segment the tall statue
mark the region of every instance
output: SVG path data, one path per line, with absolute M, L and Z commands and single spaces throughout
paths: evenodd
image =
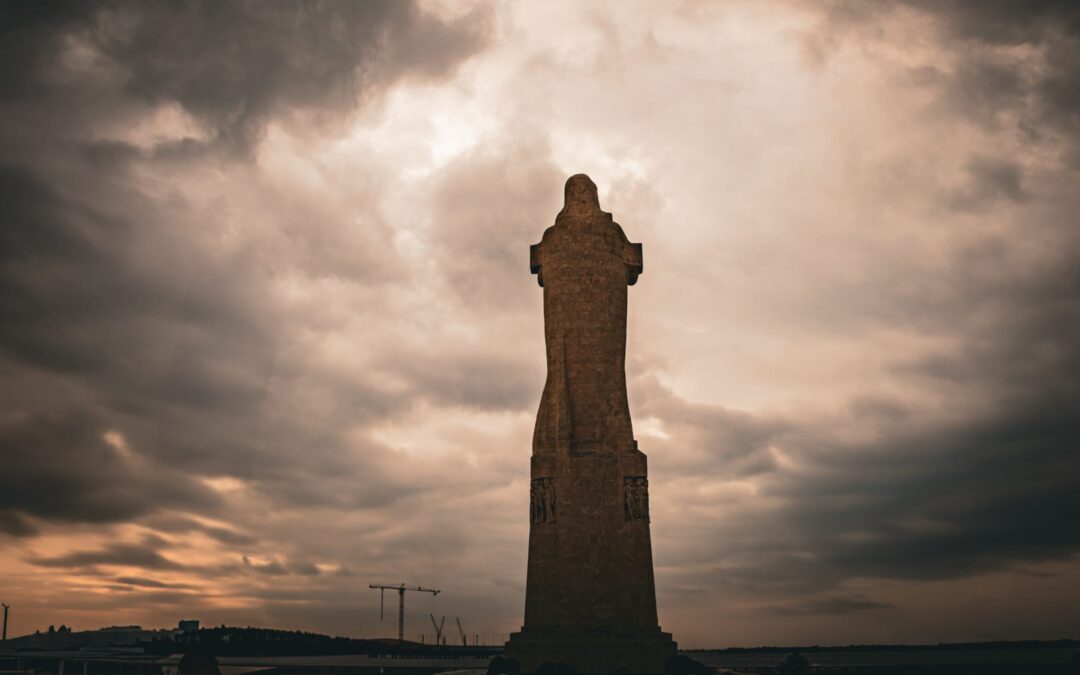
M 650 539 L 646 459 L 634 440 L 626 390 L 625 365 L 627 290 L 643 271 L 641 244 L 631 243 L 610 214 L 600 210 L 596 186 L 588 176 L 579 173 L 566 182 L 564 207 L 531 251 L 531 269 L 543 288 L 547 376 L 535 427 L 531 467 L 529 551 L 524 625 L 507 643 L 507 655 L 518 660 L 526 673 L 534 672 L 544 660 L 574 665 L 580 673 L 659 673 L 677 646 L 658 626 Z

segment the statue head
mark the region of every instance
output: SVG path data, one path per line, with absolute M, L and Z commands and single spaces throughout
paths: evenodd
M 563 215 L 574 217 L 595 215 L 601 212 L 598 199 L 597 186 L 586 174 L 577 174 L 570 177 L 565 184 Z

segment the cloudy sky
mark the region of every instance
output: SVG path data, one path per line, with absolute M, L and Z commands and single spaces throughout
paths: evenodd
M 654 551 L 661 622 L 684 647 L 1076 637 L 1080 629 L 1080 352 L 1080 15 L 1070 2 L 730 2 L 675 3 L 5 3 L 0 9 L 0 598 L 11 604 L 14 635 L 53 624 L 167 626 L 182 618 L 359 636 L 394 635 L 367 584 L 407 582 L 444 589 L 439 598 L 409 597 L 409 637 L 428 629 L 426 613 L 447 614 L 488 640 L 519 627 L 523 613 L 531 433 L 544 378 L 541 291 L 528 270 L 528 248 L 554 220 L 566 176 L 585 171 L 598 183 L 602 205 L 644 249 L 645 273 L 629 295 L 628 390 L 639 444 L 650 458 Z

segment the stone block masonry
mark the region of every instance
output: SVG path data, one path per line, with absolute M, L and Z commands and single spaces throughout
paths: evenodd
M 595 183 L 580 173 L 566 182 L 564 207 L 538 244 L 531 247 L 531 268 L 543 288 L 547 377 L 534 432 L 531 467 L 529 548 L 524 626 L 507 642 L 507 655 L 518 660 L 526 673 L 534 672 L 545 661 L 567 663 L 582 673 L 661 673 L 666 659 L 677 652 L 670 634 L 660 631 L 657 618 L 651 547 L 646 458 L 633 437 L 625 380 L 626 321 L 628 286 L 635 284 L 643 270 L 642 245 L 630 242 L 612 216 L 600 209 Z

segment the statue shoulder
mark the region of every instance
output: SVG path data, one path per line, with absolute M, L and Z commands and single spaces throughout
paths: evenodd
M 532 274 L 536 274 L 538 283 L 541 287 L 543 286 L 542 263 L 542 252 L 543 244 L 548 240 L 555 227 L 554 225 L 549 227 L 545 230 L 539 243 L 530 245 L 530 270 Z
M 611 221 L 621 241 L 622 255 L 628 271 L 628 285 L 635 285 L 639 275 L 643 273 L 643 252 L 641 243 L 635 243 L 630 241 L 621 227 L 616 221 Z

